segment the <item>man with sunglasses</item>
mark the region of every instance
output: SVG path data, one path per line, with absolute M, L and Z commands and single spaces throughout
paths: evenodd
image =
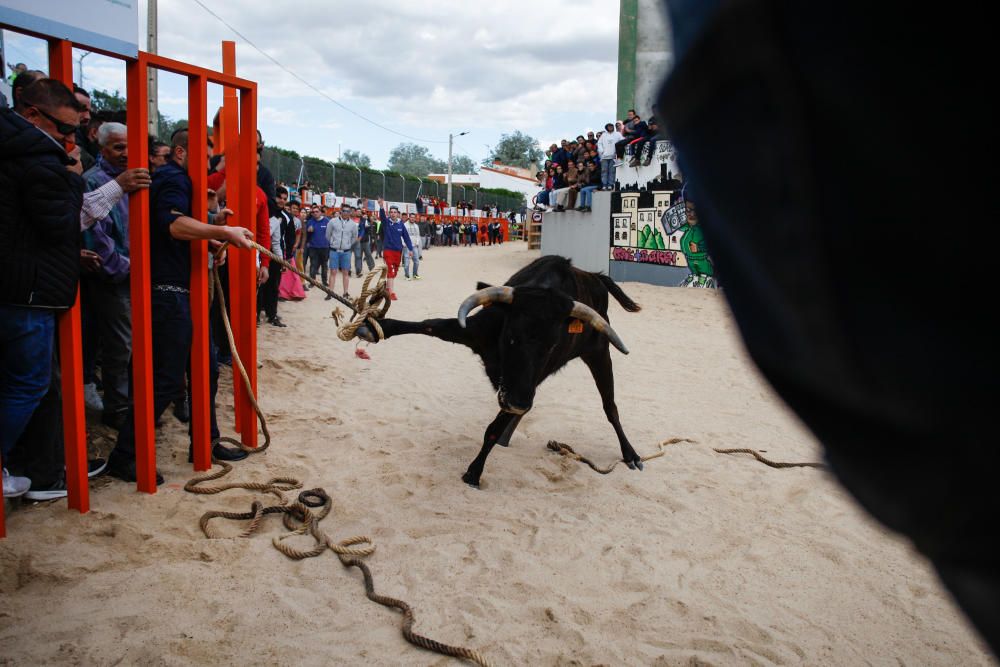
M 0 274 L 0 456 L 6 459 L 48 389 L 51 376 L 56 313 L 67 310 L 76 300 L 80 269 L 80 217 L 84 184 L 79 172 L 68 169 L 76 161 L 64 150 L 79 126 L 81 108 L 71 90 L 57 80 L 43 79 L 21 90 L 14 110 L 0 109 L 0 191 L 8 194 L 0 202 L 0 264 L 5 268 Z M 4 495 L 21 495 L 29 489 L 30 479 L 11 477 L 3 473 Z

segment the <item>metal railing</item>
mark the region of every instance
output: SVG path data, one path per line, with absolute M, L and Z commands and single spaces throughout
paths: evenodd
M 315 191 L 334 192 L 338 195 L 374 199 L 381 197 L 388 201 L 412 203 L 418 194 L 442 200 L 447 198 L 447 185 L 421 177 L 331 163 L 313 158 L 296 158 L 266 147 L 261 154 L 261 161 L 271 172 L 276 182 L 294 186 L 310 183 Z M 452 184 L 452 202 L 466 201 L 474 208 L 495 207 L 502 211 L 519 211 L 525 203 L 524 197 L 486 192 L 479 189 Z

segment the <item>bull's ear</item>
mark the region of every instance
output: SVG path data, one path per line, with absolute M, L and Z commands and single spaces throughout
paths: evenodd
M 477 291 L 491 287 L 493 286 L 489 284 L 481 281 L 478 281 L 476 287 Z

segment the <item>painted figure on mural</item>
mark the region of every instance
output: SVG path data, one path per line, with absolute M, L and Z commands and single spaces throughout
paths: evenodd
M 698 220 L 697 213 L 692 201 L 685 199 L 682 203 L 667 210 L 661 218 L 661 223 L 668 234 L 683 232 L 680 241 L 680 248 L 686 259 L 690 273 L 680 285 L 682 287 L 716 288 L 717 284 L 714 275 L 714 267 L 707 251 L 703 232 Z

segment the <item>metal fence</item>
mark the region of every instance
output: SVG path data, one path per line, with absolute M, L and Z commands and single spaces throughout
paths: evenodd
M 388 201 L 413 202 L 418 194 L 443 200 L 447 198 L 447 185 L 424 178 L 332 164 L 313 158 L 295 158 L 265 147 L 260 160 L 272 173 L 277 183 L 295 186 L 309 182 L 317 191 L 331 191 L 343 196 L 355 196 L 373 199 L 380 197 Z M 525 202 L 523 197 L 484 192 L 479 189 L 452 184 L 452 202 L 465 201 L 477 208 L 497 207 L 501 211 L 519 211 Z

